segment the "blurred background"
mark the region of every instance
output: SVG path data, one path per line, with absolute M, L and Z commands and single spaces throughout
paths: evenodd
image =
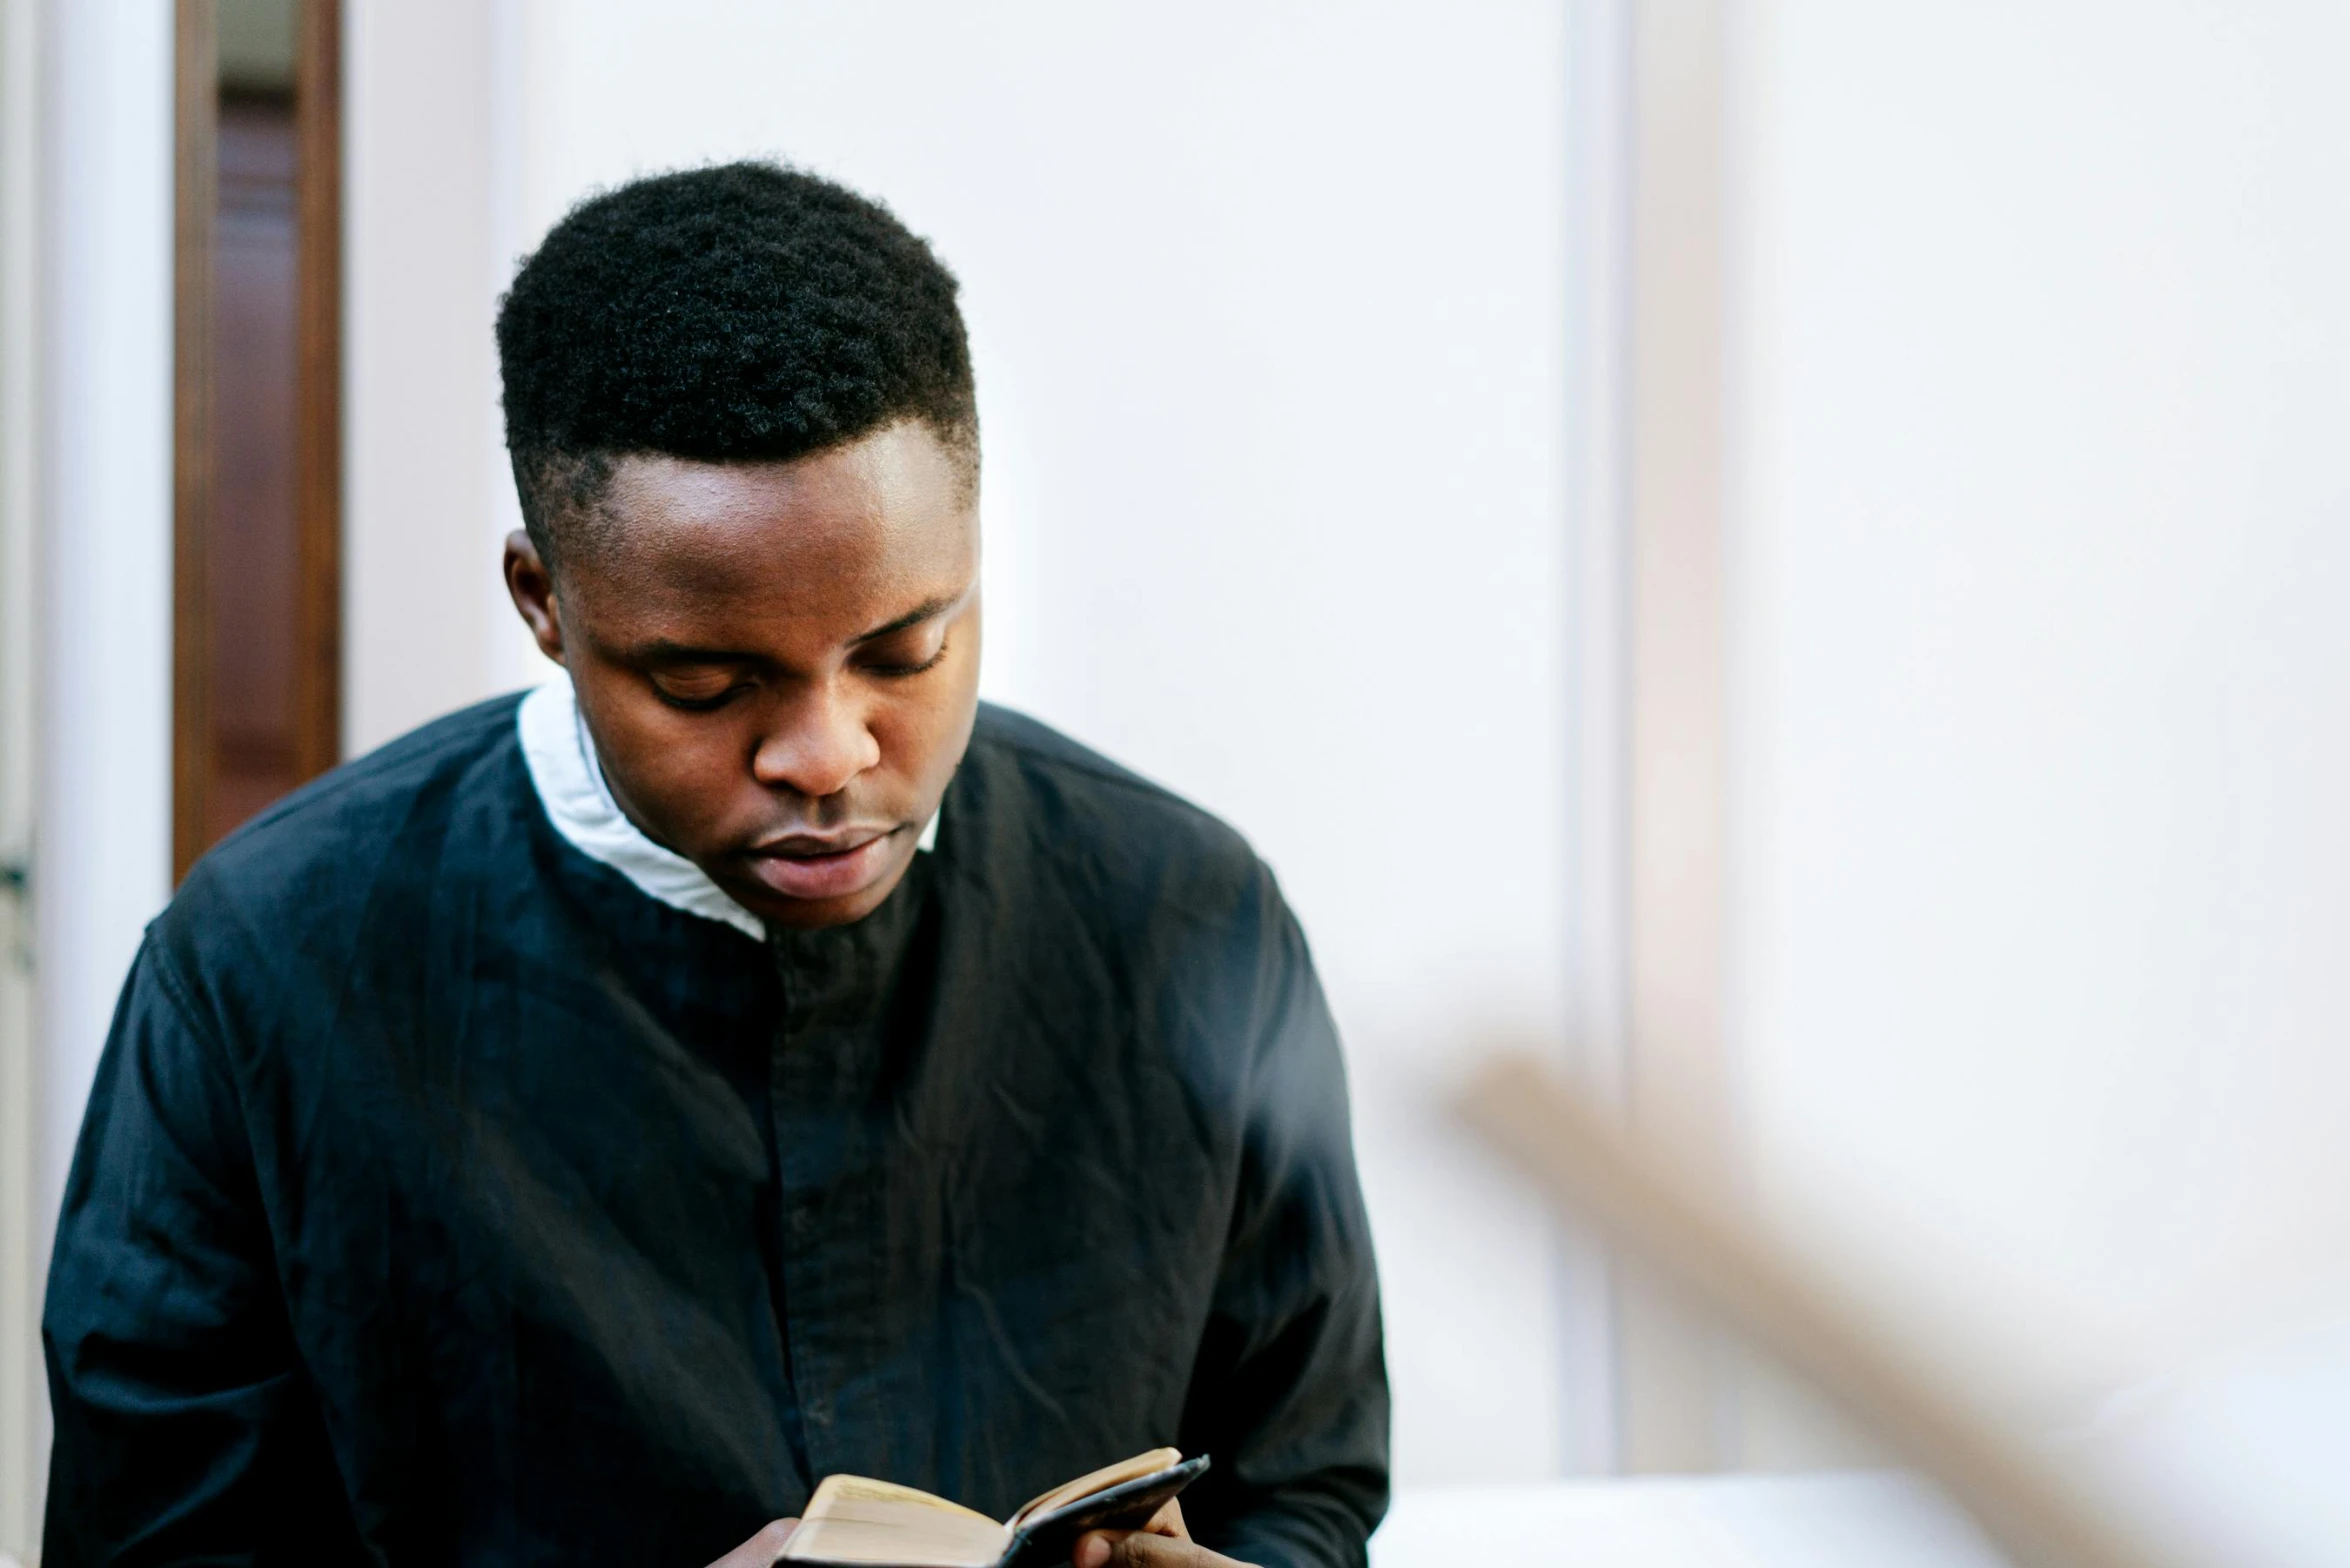
M 2350 8 L 2327 0 L 1196 0 L 1188 5 L 730 0 L 0 0 L 0 1548 L 35 1549 L 46 1413 L 36 1337 L 41 1262 L 87 1084 L 137 935 L 200 848 L 287 786 L 450 708 L 544 678 L 496 571 L 516 511 L 501 444 L 490 318 L 515 262 L 574 200 L 637 173 L 738 156 L 783 157 L 882 198 L 962 277 L 983 411 L 988 697 L 1027 709 L 1228 818 L 1272 863 L 1306 925 L 1349 1048 L 1359 1153 L 1381 1255 L 1396 1398 L 1397 1532 L 1479 1487 L 1699 1510 L 1769 1485 L 1607 1479 L 1877 1468 L 1874 1440 L 1526 1194 L 1446 1110 L 1458 1077 L 1497 1044 L 1532 1047 L 2024 1438 L 2248 1562 L 2350 1562 L 2350 1241 L 2350 96 Z

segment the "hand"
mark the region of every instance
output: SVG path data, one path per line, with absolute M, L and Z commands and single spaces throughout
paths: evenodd
M 1172 1500 L 1140 1531 L 1093 1531 L 1080 1538 L 1072 1554 L 1073 1568 L 1249 1568 L 1233 1560 L 1191 1543 L 1178 1501 Z
M 751 1538 L 710 1565 L 709 1568 L 770 1568 L 784 1548 L 799 1523 L 797 1518 L 772 1521 Z

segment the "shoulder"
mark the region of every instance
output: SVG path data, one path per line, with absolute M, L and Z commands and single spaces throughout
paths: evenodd
M 948 804 L 939 839 L 949 875 L 983 916 L 972 947 L 993 977 L 1014 976 L 1011 993 L 1047 999 L 1052 1018 L 1029 1037 L 1070 1053 L 1060 1066 L 1074 1078 L 1112 1070 L 1167 1075 L 1190 1099 L 1185 1125 L 1233 1131 L 1286 1094 L 1290 1107 L 1339 1106 L 1325 1128 L 1344 1129 L 1343 1094 L 1324 1093 L 1337 1070 L 1335 1038 L 1305 937 L 1270 870 L 1239 832 L 1206 811 L 1029 717 L 987 706 Z M 1105 1038 L 1122 1042 L 1117 1052 L 1101 1051 Z M 1303 1082 L 1320 1098 L 1293 1093 Z
M 519 695 L 508 695 L 449 714 L 329 772 L 268 807 L 201 858 L 150 931 L 162 961 L 184 972 L 200 969 L 230 946 L 264 952 L 328 942 L 403 873 L 422 871 L 439 860 L 460 818 L 488 803 L 508 813 L 527 790 L 514 719 Z
M 1198 1044 L 1215 1075 L 1238 1063 L 1225 1057 L 1259 1034 L 1291 990 L 1311 981 L 1311 959 L 1272 872 L 1240 834 L 1214 815 L 1032 719 L 992 706 L 984 709 L 940 830 L 948 873 L 990 915 L 995 962 L 1042 966 L 1056 995 L 1099 999 L 1116 1016 L 1186 1017 L 1205 1033 Z
M 1209 915 L 1230 911 L 1235 901 L 1277 900 L 1270 873 L 1241 834 L 1215 816 L 1028 715 L 983 703 L 960 784 L 994 850 L 1018 849 L 1024 864 L 1063 886 L 1115 902 L 1146 897 L 1162 914 L 1190 910 Z M 959 827 L 951 807 L 942 832 L 951 837 Z
M 276 802 L 227 837 L 204 857 L 188 881 L 207 890 L 260 890 L 325 858 L 341 863 L 348 852 L 381 845 L 410 826 L 421 812 L 438 817 L 486 773 L 520 760 L 515 716 L 521 694 L 508 694 L 446 715 L 322 776 Z

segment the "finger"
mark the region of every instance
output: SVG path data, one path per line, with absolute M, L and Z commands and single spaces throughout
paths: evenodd
M 1189 1543 L 1190 1539 L 1178 1499 L 1171 1499 L 1137 1532 L 1115 1531 L 1096 1531 L 1081 1539 L 1071 1558 L 1075 1568 L 1098 1568 L 1112 1559 L 1118 1546 L 1132 1534 L 1147 1534 Z M 1093 1543 L 1090 1562 L 1087 1543 Z
M 1075 1568 L 1207 1568 L 1231 1562 L 1191 1543 L 1139 1531 L 1131 1532 L 1097 1531 L 1081 1538 L 1071 1558 Z
M 1170 1537 L 1188 1542 L 1191 1538 L 1183 1518 L 1179 1499 L 1170 1499 L 1143 1528 L 1146 1533 Z
M 751 1538 L 710 1565 L 709 1568 L 770 1568 L 785 1547 L 800 1521 L 794 1518 L 772 1521 Z

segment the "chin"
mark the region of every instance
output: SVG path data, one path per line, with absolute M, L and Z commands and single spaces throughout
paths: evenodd
M 770 925 L 790 930 L 811 930 L 851 924 L 872 913 L 887 897 L 887 889 L 873 891 L 826 900 L 779 899 L 770 893 L 756 903 L 745 901 L 746 906 Z

